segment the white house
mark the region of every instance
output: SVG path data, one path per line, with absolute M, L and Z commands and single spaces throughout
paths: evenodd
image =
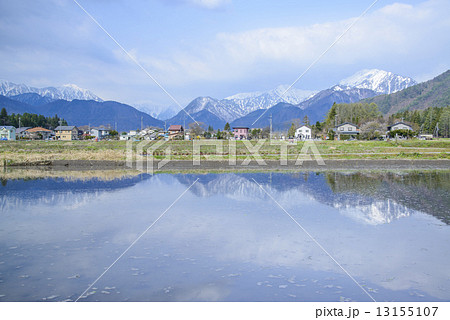
M 95 137 L 95 138 L 99 140 L 103 139 L 110 134 L 110 130 L 109 129 L 101 128 L 92 128 L 90 131 L 90 135 Z
M 311 128 L 305 125 L 303 125 L 295 130 L 295 138 L 303 140 L 310 140 L 312 137 Z
M 119 140 L 124 141 L 130 140 L 130 139 L 129 135 L 125 132 L 124 133 L 123 131 L 121 135 L 120 133 Z
M 335 127 L 335 130 L 336 134 L 346 134 L 350 135 L 355 134 L 359 134 L 359 128 L 357 125 L 347 122 L 344 123 L 339 125 Z
M 388 126 L 388 131 L 401 130 L 408 130 L 413 131 L 413 128 L 408 124 L 404 122 L 398 122 L 390 126 Z
M 0 140 L 16 140 L 16 128 L 12 126 L 0 126 Z

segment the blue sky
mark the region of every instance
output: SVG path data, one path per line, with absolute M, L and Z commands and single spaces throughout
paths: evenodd
M 210 96 L 222 98 L 241 92 L 269 90 L 281 84 L 291 84 L 374 0 L 310 1 L 164 0 L 135 1 L 77 0 L 84 8 L 184 106 L 197 96 Z M 41 87 L 73 83 L 92 91 L 104 99 L 115 100 L 130 104 L 143 103 L 157 106 L 174 105 L 173 101 L 140 69 L 120 49 L 72 0 L 0 1 L 0 79 Z M 412 1 L 380 1 L 297 83 L 296 88 L 312 90 L 324 89 L 362 69 L 377 68 L 412 77 L 419 81 L 427 80 L 447 70 L 450 65 L 449 53 L 450 45 L 450 2 L 446 0 Z

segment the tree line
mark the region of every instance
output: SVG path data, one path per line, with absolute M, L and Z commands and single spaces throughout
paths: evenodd
M 424 110 L 407 110 L 401 111 L 389 116 L 389 123 L 393 123 L 397 121 L 402 120 L 411 123 L 415 131 L 421 133 L 438 135 L 442 137 L 450 137 L 450 106 L 445 107 L 429 107 Z
M 2 108 L 0 112 L 0 124 L 3 125 L 13 126 L 17 128 L 19 127 L 19 118 L 20 120 L 20 127 L 42 127 L 48 129 L 53 129 L 60 125 L 60 120 L 62 125 L 68 125 L 66 120 L 60 118 L 56 115 L 52 117 L 46 117 L 42 115 L 27 113 L 21 114 L 17 114 L 13 113 L 9 116 L 5 108 Z

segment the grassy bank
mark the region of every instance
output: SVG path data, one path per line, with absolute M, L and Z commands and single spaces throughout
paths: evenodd
M 57 160 L 99 160 L 122 161 L 126 160 L 127 143 L 123 141 L 31 141 L 2 141 L 0 144 L 1 166 L 23 163 L 30 163 Z M 414 140 L 390 141 L 320 141 L 315 143 L 323 159 L 450 159 L 450 139 L 441 139 L 428 141 Z M 193 160 L 193 141 L 171 141 L 164 144 L 155 154 L 157 158 L 162 158 L 165 148 L 171 147 L 171 160 Z M 201 158 L 211 160 L 223 158 L 227 160 L 230 156 L 229 141 L 220 140 L 223 146 L 223 154 L 217 154 L 215 146 L 202 146 L 200 150 Z M 266 140 L 259 150 L 261 157 L 268 160 L 276 160 L 280 158 L 280 146 L 271 144 Z M 288 144 L 288 159 L 296 159 L 304 146 L 302 142 Z M 243 141 L 236 141 L 236 158 L 241 159 L 245 158 L 251 154 Z M 133 145 L 134 159 L 139 160 L 147 159 L 145 155 L 136 153 L 137 141 Z M 144 149 L 151 147 L 154 142 L 149 142 Z M 257 141 L 246 142 L 255 145 Z
M 27 179 L 32 180 L 48 178 L 60 178 L 66 181 L 88 181 L 94 179 L 101 181 L 112 181 L 127 178 L 131 178 L 140 174 L 141 172 L 134 170 L 77 170 L 51 170 L 32 168 L 24 169 L 14 168 L 10 167 L 0 171 L 0 182 L 7 180 Z

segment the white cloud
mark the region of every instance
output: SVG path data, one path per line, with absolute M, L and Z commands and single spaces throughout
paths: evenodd
M 270 89 L 280 84 L 294 81 L 356 18 L 352 18 L 300 27 L 266 28 L 221 33 L 202 35 L 191 34 L 187 27 L 186 34 L 168 44 L 158 45 L 159 40 L 153 43 L 152 35 L 161 31 L 157 27 L 143 30 L 127 25 L 125 18 L 121 25 L 131 33 L 142 31 L 142 37 L 137 40 L 109 21 L 116 16 L 117 7 L 113 6 L 101 13 L 94 5 L 90 10 L 113 36 L 172 94 L 184 104 L 199 95 L 209 95 L 220 98 L 246 90 L 253 91 Z M 14 82 L 21 82 L 38 87 L 71 83 L 88 88 L 100 96 L 129 103 L 152 101 L 165 105 L 173 103 L 87 16 L 72 3 L 55 0 L 51 2 L 41 0 L 30 2 L 5 2 L 0 11 L 0 59 L 2 63 L 0 70 L 2 77 Z M 298 85 L 304 89 L 322 89 L 361 69 L 368 68 L 380 68 L 426 81 L 429 74 L 436 75 L 444 71 L 450 64 L 447 53 L 450 49 L 450 21 L 446 15 L 450 10 L 450 2 L 441 0 L 431 0 L 416 5 L 397 3 L 370 12 L 357 23 L 317 64 Z M 195 11 L 195 18 L 208 16 L 204 21 L 210 21 L 211 13 L 205 11 L 219 9 L 231 5 L 231 0 L 164 0 L 164 3 L 200 7 L 206 10 L 179 10 L 178 14 Z M 233 14 L 230 10 L 230 24 L 233 24 Z M 180 31 L 183 23 L 190 24 L 188 20 L 181 20 Z M 310 80 L 313 76 L 317 79 L 315 84 Z M 194 23 L 207 23 L 200 19 Z M 233 30 L 240 30 L 238 23 Z
M 171 84 L 181 84 L 193 81 L 233 81 L 271 75 L 288 70 L 299 74 L 341 35 L 356 18 L 302 27 L 266 28 L 234 33 L 219 33 L 213 41 L 202 45 L 194 51 L 173 52 L 169 58 L 142 57 L 150 67 Z M 360 64 L 366 67 L 376 67 L 383 68 L 398 66 L 396 72 L 407 70 L 406 65 L 433 59 L 436 54 L 440 60 L 447 59 L 438 52 L 444 52 L 450 42 L 450 27 L 447 16 L 450 9 L 450 4 L 446 1 L 432 0 L 416 5 L 395 3 L 368 14 L 356 23 L 350 31 L 319 61 L 318 66 L 338 68 Z M 417 70 L 417 74 L 424 73 Z M 432 47 L 435 52 L 431 52 Z

